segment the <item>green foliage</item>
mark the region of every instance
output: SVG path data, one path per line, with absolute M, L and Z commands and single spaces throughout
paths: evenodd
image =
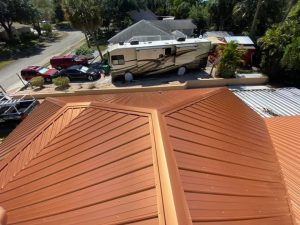
M 284 69 L 291 71 L 299 71 L 300 73 L 300 37 L 295 37 L 290 44 L 287 45 L 284 51 L 283 57 L 281 59 L 281 64 Z
M 60 77 L 53 79 L 53 81 L 54 85 L 61 89 L 69 87 L 70 79 L 67 77 Z
M 52 34 L 52 25 L 48 23 L 46 23 L 42 25 L 42 30 L 44 30 L 45 31 L 47 36 Z
M 292 16 L 291 15 L 297 14 L 297 9 L 300 4 L 300 2 L 297 3 L 291 11 L 287 19 L 282 23 L 277 25 L 270 28 L 263 37 L 258 40 L 258 43 L 261 48 L 262 52 L 262 57 L 261 66 L 264 72 L 274 79 L 287 80 L 292 82 L 300 80 L 300 67 L 299 69 L 300 61 L 300 55 L 299 51 L 300 41 L 300 18 Z
M 14 37 L 12 33 L 12 23 L 15 22 L 22 22 L 24 23 L 29 22 L 30 17 L 27 15 L 31 13 L 33 8 L 32 7 L 29 1 L 30 0 L 21 0 L 23 1 L 17 0 L 0 0 L 0 26 L 4 28 L 7 33 L 9 38 L 9 42 L 13 42 L 15 41 Z
M 288 20 L 283 23 L 275 26 L 274 26 L 268 30 L 264 36 L 257 41 L 260 46 L 262 51 L 262 58 L 261 65 L 265 72 L 270 75 L 275 75 L 279 73 L 282 69 L 282 64 L 280 64 L 281 60 L 283 56 L 286 51 L 287 46 L 292 43 L 295 37 L 299 37 L 300 33 L 300 23 L 295 20 Z
M 53 0 L 53 4 L 54 10 L 53 8 L 55 15 L 55 20 L 56 22 L 60 22 L 64 21 L 64 12 L 62 6 L 62 0 Z
M 31 3 L 35 9 L 37 9 L 40 14 L 40 20 L 52 21 L 53 20 L 55 15 L 54 11 L 54 7 L 53 2 L 52 0 L 30 0 Z
M 298 18 L 299 20 L 300 16 L 300 3 L 299 0 L 297 4 L 296 2 L 296 4 L 291 10 L 288 15 L 288 18 L 291 19 L 296 19 Z
M 232 42 L 230 42 L 222 51 L 221 55 L 221 59 L 218 65 L 217 64 L 217 68 L 219 75 L 225 78 L 227 78 L 234 77 L 235 73 L 235 72 L 238 67 L 242 62 L 242 56 L 246 53 L 243 51 L 238 49 L 238 45 L 236 43 Z
M 76 53 L 74 54 L 79 55 L 86 55 L 93 54 L 94 50 L 94 49 L 87 47 L 89 46 L 84 45 L 82 46 L 74 52 Z
M 40 76 L 36 77 L 35 77 L 30 80 L 31 85 L 35 87 L 43 88 L 44 84 L 44 78 Z
M 208 23 L 208 12 L 206 7 L 202 5 L 195 5 L 193 6 L 192 6 L 189 12 L 189 17 L 191 18 L 198 28 L 199 29 L 205 29 L 207 27 Z

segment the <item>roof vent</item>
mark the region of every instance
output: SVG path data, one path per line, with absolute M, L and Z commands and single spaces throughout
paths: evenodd
M 139 43 L 139 41 L 135 40 L 133 41 L 131 41 L 130 44 L 133 45 L 138 45 Z
M 178 40 L 176 41 L 181 42 L 183 42 L 187 39 L 184 37 L 180 37 L 176 39 Z

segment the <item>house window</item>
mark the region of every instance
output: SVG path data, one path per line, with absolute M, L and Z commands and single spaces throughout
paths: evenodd
M 165 51 L 165 55 L 167 56 L 171 55 L 171 48 L 166 48 Z
M 125 64 L 124 55 L 113 55 L 115 56 L 111 56 L 111 60 L 113 65 L 123 65 Z

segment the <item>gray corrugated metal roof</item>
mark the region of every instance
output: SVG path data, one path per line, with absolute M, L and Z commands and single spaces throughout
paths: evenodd
M 224 37 L 227 43 L 228 42 L 233 41 L 237 43 L 237 44 L 246 45 L 252 45 L 254 44 L 252 40 L 251 41 L 250 37 L 246 36 L 231 36 L 227 37 Z
M 263 117 L 286 116 L 291 116 L 300 115 L 300 90 L 296 88 L 273 88 L 269 89 L 245 90 L 233 90 L 233 93 L 241 99 L 254 110 Z

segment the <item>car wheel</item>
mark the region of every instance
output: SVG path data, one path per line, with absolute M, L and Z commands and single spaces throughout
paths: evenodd
M 93 77 L 95 76 L 89 75 L 88 74 L 87 79 L 90 81 L 94 81 L 95 78 Z
M 44 78 L 44 79 L 46 83 L 51 83 L 52 81 L 52 79 L 48 77 Z

